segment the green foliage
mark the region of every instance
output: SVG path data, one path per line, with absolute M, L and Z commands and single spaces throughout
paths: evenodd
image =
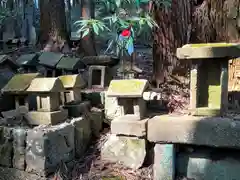
M 146 33 L 151 34 L 149 30 L 154 28 L 158 28 L 157 23 L 152 18 L 150 13 L 145 11 L 140 7 L 141 3 L 149 3 L 149 0 L 95 0 L 97 13 L 96 17 L 99 17 L 95 19 L 90 19 L 88 20 L 84 19 L 76 22 L 75 24 L 79 28 L 79 32 L 83 38 L 91 32 L 92 32 L 96 35 L 102 37 L 100 36 L 108 37 L 108 42 L 109 42 L 108 46 L 107 51 L 111 48 L 116 47 L 117 54 L 119 54 L 119 51 L 127 45 L 125 44 L 132 43 L 134 39 L 136 39 L 142 34 Z M 118 35 L 122 30 L 127 28 L 131 26 L 132 36 L 123 44 L 119 42 Z M 169 7 L 171 4 L 171 0 L 156 0 L 159 6 Z

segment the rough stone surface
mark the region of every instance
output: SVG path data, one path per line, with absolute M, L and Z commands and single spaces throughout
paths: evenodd
M 115 97 L 108 97 L 105 93 L 105 101 L 104 106 L 105 112 L 104 110 L 106 120 L 109 122 L 110 122 L 114 119 L 123 115 L 124 115 L 122 111 L 121 106 L 118 105 L 118 99 Z
M 240 121 L 235 121 L 229 118 L 216 117 L 212 117 L 208 118 L 204 117 L 184 116 L 163 115 L 161 116 L 156 116 L 148 120 L 148 128 L 151 131 L 148 131 L 147 138 L 150 142 L 161 142 L 172 143 L 189 144 L 210 146 L 217 147 L 240 148 Z
M 175 148 L 173 144 L 156 144 L 154 148 L 154 180 L 174 180 L 175 178 Z
M 146 141 L 147 140 L 130 137 L 123 137 L 114 135 L 110 135 L 109 138 L 104 145 L 101 152 L 101 158 L 108 161 L 116 163 L 120 163 L 130 168 L 136 169 L 140 168 L 143 164 L 146 156 Z
M 0 180 L 46 180 L 46 178 L 41 177 L 37 175 L 28 173 L 23 171 L 12 168 L 10 168 L 0 167 Z
M 74 127 L 75 133 L 74 137 L 75 143 L 75 154 L 76 158 L 81 158 L 82 156 L 85 152 L 90 142 L 91 137 L 92 133 L 91 131 L 90 120 L 88 118 L 84 118 L 81 117 L 74 119 L 71 122 L 71 123 Z
M 93 136 L 98 137 L 99 137 L 100 133 L 100 132 L 102 129 L 103 121 L 104 117 L 104 113 L 102 109 L 94 108 L 92 108 L 89 114 L 90 121 L 91 123 L 91 127 L 93 135 Z
M 90 107 L 90 102 L 88 101 L 84 101 L 86 102 L 83 102 L 79 104 L 72 104 L 66 105 L 65 104 L 64 109 L 67 109 L 68 111 L 68 116 L 71 117 L 79 117 L 88 111 L 89 111 Z
M 66 123 L 62 123 L 62 124 L 54 126 L 47 127 L 47 126 L 38 127 L 28 131 L 27 134 L 26 160 L 26 171 L 36 173 L 44 176 L 55 171 L 57 166 L 62 162 L 69 162 L 73 160 L 75 156 L 74 128 L 71 124 Z
M 86 90 L 82 90 L 82 96 L 83 100 L 88 101 L 90 101 L 92 106 L 98 106 L 100 104 L 104 105 L 105 100 L 104 99 L 105 95 L 105 91 L 103 90 L 98 90 L 88 89 L 84 89 Z
M 213 160 L 208 156 L 206 154 L 198 153 L 194 153 L 190 155 L 190 154 L 185 153 L 180 155 L 177 161 L 178 173 L 179 173 L 189 178 L 193 178 L 195 180 L 216 180 L 214 179 L 221 180 L 235 180 L 240 179 L 239 168 L 240 170 L 240 163 L 239 159 L 229 158 L 225 158 L 218 160 Z
M 13 129 L 13 167 L 21 170 L 25 170 L 25 160 L 26 142 L 26 133 L 27 135 L 26 129 L 20 128 L 15 128 L 17 129 Z
M 147 123 L 148 119 L 141 120 L 137 117 L 139 116 L 131 115 L 124 115 L 126 116 L 122 116 L 115 119 L 111 122 L 111 133 L 121 135 L 134 136 L 141 137 L 145 137 L 147 133 Z
M 13 141 L 12 133 L 12 129 L 7 127 L 0 126 L 0 165 L 7 167 L 12 167 L 12 154 L 13 148 L 12 139 Z

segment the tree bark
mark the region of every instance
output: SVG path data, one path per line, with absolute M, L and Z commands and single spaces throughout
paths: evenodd
M 41 0 L 40 3 L 40 12 L 41 10 L 40 19 L 41 17 L 40 26 L 40 42 L 41 46 L 44 50 L 45 51 L 53 51 L 60 52 L 64 45 L 68 40 L 65 12 L 65 5 L 64 0 Z
M 153 59 L 154 75 L 153 79 L 156 83 L 156 85 L 158 88 L 160 84 L 164 83 L 171 73 L 186 74 L 186 70 L 188 66 L 188 64 L 179 61 L 176 56 L 176 49 L 189 42 L 190 38 L 192 22 L 192 0 L 172 0 L 172 4 L 170 8 L 166 9 L 159 7 L 155 4 L 153 4 L 153 12 L 155 20 L 158 24 L 160 28 L 156 28 L 154 32 L 153 55 Z
M 94 34 L 92 32 L 88 34 L 90 35 L 85 36 L 81 41 L 81 46 L 84 52 L 84 55 L 87 56 L 93 56 L 97 55 L 96 49 L 94 41 Z M 95 15 L 94 16 L 95 12 L 94 4 L 93 0 L 82 0 L 81 7 L 81 15 L 83 19 L 93 19 Z

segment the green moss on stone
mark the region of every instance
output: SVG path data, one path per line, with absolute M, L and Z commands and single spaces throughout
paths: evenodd
M 2 90 L 4 92 L 16 92 L 14 93 L 20 92 L 24 92 L 29 86 L 34 78 L 35 78 L 40 74 L 36 73 L 30 73 L 28 74 L 18 74 L 12 77 L 10 80 Z

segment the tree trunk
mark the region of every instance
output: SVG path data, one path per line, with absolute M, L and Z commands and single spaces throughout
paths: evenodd
M 90 35 L 85 36 L 84 39 L 81 40 L 81 46 L 84 52 L 84 55 L 87 56 L 93 56 L 97 55 L 96 49 L 94 41 L 94 34 L 92 32 L 88 34 Z M 81 7 L 81 14 L 83 19 L 89 19 L 94 18 L 95 11 L 94 4 L 93 0 L 82 0 Z
M 61 50 L 68 39 L 66 22 L 65 11 L 65 5 L 64 0 L 40 0 L 41 21 L 40 24 L 40 43 L 45 51 L 53 51 L 57 52 L 61 51 Z
M 192 7 L 192 0 L 172 0 L 172 4 L 170 8 L 166 9 L 159 7 L 155 4 L 153 4 L 153 11 L 155 20 L 160 27 L 155 30 L 154 34 L 153 55 L 154 78 L 157 88 L 162 83 L 173 73 L 183 74 L 187 72 L 186 71 L 188 64 L 179 62 L 176 56 L 176 49 L 187 43 L 189 43 L 191 31 Z

